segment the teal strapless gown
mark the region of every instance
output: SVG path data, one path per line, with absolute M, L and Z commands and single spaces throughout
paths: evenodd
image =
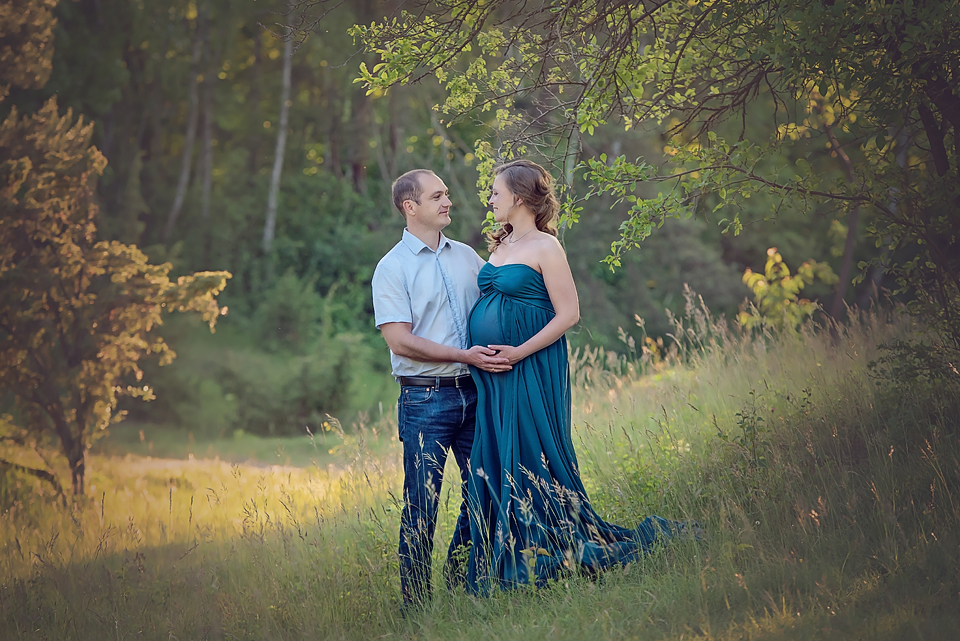
M 589 572 L 632 561 L 657 541 L 678 531 L 679 523 L 649 516 L 634 530 L 604 522 L 591 507 L 581 479 L 571 437 L 570 394 L 567 341 L 563 338 L 519 362 L 507 373 L 489 373 L 470 367 L 478 389 L 477 425 L 470 463 L 469 497 L 472 542 L 466 587 L 474 594 L 487 594 L 492 587 L 508 588 L 523 584 L 540 584 L 578 567 Z M 498 267 L 486 264 L 477 277 L 481 294 L 468 319 L 471 345 L 504 344 L 518 346 L 539 332 L 555 315 L 541 274 L 525 264 L 509 264 Z

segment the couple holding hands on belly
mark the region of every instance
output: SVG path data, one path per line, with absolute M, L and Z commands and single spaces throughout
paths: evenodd
M 403 445 L 404 484 L 399 547 L 401 590 L 405 610 L 421 605 L 430 597 L 433 540 L 444 466 L 448 452 L 452 452 L 461 471 L 463 500 L 444 568 L 447 585 L 476 594 L 528 584 L 539 585 L 579 568 L 591 573 L 638 558 L 658 540 L 676 535 L 684 526 L 653 515 L 631 529 L 604 522 L 592 508 L 582 482 L 571 438 L 570 383 L 565 332 L 579 321 L 579 303 L 573 277 L 555 228 L 559 207 L 550 173 L 533 161 L 519 160 L 497 166 L 489 203 L 499 228 L 488 235 L 489 261 L 484 261 L 471 247 L 443 236 L 452 204 L 445 183 L 431 170 L 419 169 L 404 174 L 393 184 L 393 200 L 407 223 L 401 240 L 378 264 L 372 282 L 376 324 L 390 348 L 393 373 L 401 385 L 398 407 L 399 436 Z

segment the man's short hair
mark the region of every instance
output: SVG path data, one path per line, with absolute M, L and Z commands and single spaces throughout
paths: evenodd
M 412 200 L 419 204 L 423 192 L 423 188 L 419 178 L 420 174 L 424 174 L 437 175 L 429 169 L 415 169 L 405 173 L 395 180 L 392 187 L 393 202 L 398 211 L 405 217 L 403 206 L 404 201 L 408 200 Z

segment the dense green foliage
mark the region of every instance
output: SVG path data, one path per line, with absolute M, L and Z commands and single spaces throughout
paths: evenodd
M 0 7 L 0 91 L 0 101 L 7 97 L 12 85 L 23 88 L 38 88 L 44 85 L 51 71 L 51 62 L 54 51 L 52 45 L 52 33 L 55 22 L 51 13 L 59 0 L 13 0 Z

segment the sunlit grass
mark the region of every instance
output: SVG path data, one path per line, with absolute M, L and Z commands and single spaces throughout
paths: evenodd
M 880 343 L 914 331 L 903 318 L 864 315 L 834 342 L 825 331 L 753 340 L 730 332 L 695 308 L 685 316 L 681 353 L 657 362 L 653 354 L 631 359 L 595 352 L 577 354 L 574 397 L 574 434 L 582 475 L 601 515 L 628 526 L 649 514 L 699 521 L 708 533 L 706 541 L 679 541 L 595 580 L 575 575 L 540 590 L 521 590 L 479 599 L 440 590 L 423 612 L 400 618 L 396 553 L 400 454 L 392 413 L 344 434 L 290 446 L 298 455 L 256 456 L 253 462 L 229 463 L 198 452 L 188 461 L 99 454 L 91 459 L 87 498 L 62 509 L 32 491 L 31 480 L 3 490 L 8 504 L 0 522 L 0 638 L 300 639 L 305 638 L 540 639 L 703 638 L 955 638 L 960 635 L 960 568 L 957 529 L 960 518 L 959 392 L 956 384 L 936 381 L 906 386 L 879 379 L 869 365 Z M 458 506 L 456 488 L 446 485 L 435 557 L 439 566 Z M 446 474 L 456 479 L 451 459 Z
M 392 522 L 388 491 L 397 481 L 396 455 L 368 460 L 361 440 L 372 431 L 365 430 L 342 441 L 340 465 L 300 467 L 235 464 L 206 459 L 175 460 L 158 458 L 93 456 L 88 498 L 70 508 L 38 510 L 37 505 L 16 503 L 2 519 L 4 618 L 0 630 L 19 635 L 77 632 L 78 638 L 97 638 L 94 630 L 116 632 L 120 638 L 144 634 L 149 638 L 185 638 L 218 637 L 263 638 L 319 620 L 361 622 L 370 616 L 368 580 L 388 582 L 394 561 L 384 553 Z M 385 615 L 392 616 L 389 589 L 381 589 Z M 11 611 L 6 605 L 19 598 L 23 607 Z
M 344 452 L 350 449 L 331 421 L 321 426 L 316 434 L 308 433 L 306 426 L 302 435 L 282 437 L 264 437 L 236 430 L 222 438 L 190 432 L 175 426 L 125 422 L 111 428 L 109 437 L 95 442 L 92 453 L 122 457 L 128 455 L 153 458 L 198 459 L 217 459 L 234 463 L 249 463 L 262 466 L 291 465 L 301 467 L 339 465 L 344 461 Z M 372 428 L 364 446 L 380 457 L 391 445 L 391 438 L 382 438 L 377 430 Z M 367 426 L 371 423 L 368 414 L 360 413 L 360 423 Z M 374 424 L 394 429 L 388 422 L 381 422 L 379 414 Z

